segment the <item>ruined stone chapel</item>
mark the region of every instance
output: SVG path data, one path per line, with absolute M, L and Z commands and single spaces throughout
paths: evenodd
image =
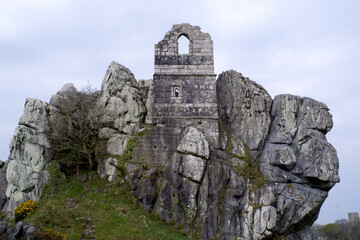
M 218 119 L 216 89 L 216 74 L 214 74 L 213 41 L 208 33 L 203 33 L 198 26 L 192 26 L 189 24 L 175 24 L 172 28 L 158 44 L 155 44 L 155 70 L 153 78 L 154 84 L 154 93 L 153 122 L 155 127 L 139 145 L 139 149 L 147 149 L 152 159 L 169 159 L 175 152 L 180 139 L 182 130 L 189 126 L 194 126 L 204 133 L 209 143 L 214 147 L 218 147 Z M 185 36 L 189 41 L 189 50 L 187 54 L 183 54 L 179 53 L 178 39 Z

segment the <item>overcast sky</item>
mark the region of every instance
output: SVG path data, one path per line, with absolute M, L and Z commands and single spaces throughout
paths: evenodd
M 195 0 L 167 1 L 146 0 L 138 1 L 105 0 L 99 1 L 80 0 L 0 0 L 0 159 L 7 160 L 9 153 L 8 145 L 22 113 L 26 97 L 39 98 L 47 102 L 65 84 L 71 82 L 80 89 L 89 82 L 99 90 L 107 68 L 111 61 L 116 61 L 130 69 L 138 80 L 152 78 L 154 67 L 154 44 L 160 41 L 173 24 L 186 23 L 200 26 L 202 31 L 210 34 L 214 43 L 215 72 L 219 74 L 227 69 L 234 69 L 260 84 L 274 97 L 279 94 L 286 93 L 310 97 L 327 104 L 333 117 L 334 127 L 327 136 L 328 140 L 337 150 L 340 163 L 340 172 L 341 182 L 332 189 L 321 210 L 317 223 L 324 224 L 346 217 L 348 212 L 360 211 L 360 159 L 359 155 L 360 139 L 360 1 L 354 0 L 285 0 L 279 1 L 259 0 L 219 0 L 199 1 Z

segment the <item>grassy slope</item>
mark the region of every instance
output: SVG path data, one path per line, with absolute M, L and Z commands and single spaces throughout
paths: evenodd
M 76 179 L 72 179 L 58 189 L 58 192 L 51 198 L 42 200 L 39 204 L 40 206 L 33 215 L 28 216 L 24 222 L 30 222 L 44 229 L 49 228 L 55 228 L 58 232 L 65 233 L 68 239 L 81 239 L 82 234 L 84 229 L 91 229 L 95 239 L 127 239 L 131 240 L 140 239 L 187 239 L 187 237 L 155 216 L 146 212 L 134 203 L 134 199 L 130 196 L 130 192 L 129 188 L 118 184 L 111 184 L 94 176 L 93 179 L 85 183 Z

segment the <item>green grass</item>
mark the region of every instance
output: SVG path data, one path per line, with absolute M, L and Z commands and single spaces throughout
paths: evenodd
M 144 211 L 141 207 L 137 206 L 128 186 L 109 183 L 105 180 L 99 179 L 95 174 L 90 181 L 83 183 L 77 179 L 71 179 L 61 186 L 55 194 L 50 198 L 45 198 L 39 203 L 40 207 L 35 212 L 24 220 L 44 229 L 53 228 L 59 232 L 66 234 L 67 239 L 80 239 L 85 228 L 90 228 L 93 232 L 95 239 L 117 240 L 124 239 L 132 240 L 153 239 L 188 239 L 184 234 L 174 229 L 171 225 L 167 224 L 154 215 Z

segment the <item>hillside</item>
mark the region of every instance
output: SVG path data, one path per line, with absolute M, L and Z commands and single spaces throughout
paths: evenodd
M 109 183 L 108 181 L 99 179 L 96 173 L 90 173 L 90 180 L 81 181 L 75 177 L 67 182 L 59 186 L 57 193 L 50 197 L 40 200 L 38 209 L 31 215 L 24 220 L 24 223 L 31 223 L 43 229 L 52 228 L 66 235 L 67 239 L 135 239 L 188 239 L 180 230 L 176 230 L 170 225 L 165 223 L 158 217 L 150 213 L 144 212 L 142 208 L 137 206 L 135 198 L 132 197 L 130 189 L 125 185 L 121 185 L 118 183 Z

